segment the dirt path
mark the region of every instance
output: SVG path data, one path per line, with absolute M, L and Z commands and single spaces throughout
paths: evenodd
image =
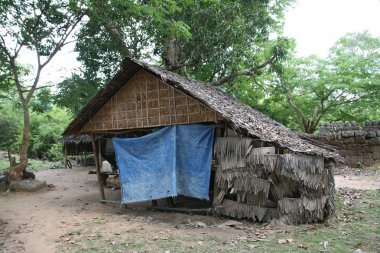
M 380 189 L 380 164 L 376 164 L 368 168 L 352 168 L 345 166 L 337 169 L 335 173 L 335 180 L 336 188 L 348 188 L 362 190 L 373 190 Z
M 119 205 L 103 205 L 97 201 L 99 196 L 96 180 L 96 175 L 87 174 L 89 167 L 67 170 L 59 169 L 36 172 L 37 179 L 46 180 L 48 184 L 52 184 L 55 186 L 36 193 L 4 193 L 0 195 L 0 252 L 60 252 L 65 249 L 65 244 L 73 244 L 78 243 L 73 240 L 75 233 L 79 234 L 84 231 L 88 232 L 90 237 L 98 235 L 100 231 L 93 231 L 91 224 L 107 221 L 104 227 L 108 231 L 102 231 L 103 236 L 108 234 L 112 237 L 116 237 L 115 245 L 122 240 L 124 235 L 129 234 L 131 237 L 132 230 L 142 232 L 135 238 L 137 246 L 139 236 L 153 240 L 161 240 L 165 242 L 165 236 L 173 236 L 187 240 L 190 248 L 202 245 L 204 241 L 204 232 L 213 238 L 231 242 L 235 251 L 241 236 L 241 231 L 237 229 L 217 227 L 225 220 L 213 217 L 162 212 L 157 212 L 135 209 L 122 209 L 122 215 L 117 214 Z M 380 189 L 379 177 L 372 178 L 357 176 L 347 176 L 337 175 L 336 180 L 336 186 L 363 189 Z M 197 224 L 198 221 L 208 226 L 201 234 L 199 228 L 188 224 Z M 249 223 L 249 229 L 259 231 L 260 225 Z M 222 250 L 228 250 L 231 245 L 224 245 Z M 271 232 L 267 231 L 265 236 L 270 237 Z M 211 252 L 216 252 L 219 248 L 214 248 Z
M 86 174 L 87 169 L 81 168 L 70 170 L 47 170 L 36 173 L 38 179 L 47 181 L 48 184 L 54 184 L 54 187 L 50 187 L 42 192 L 34 193 L 5 193 L 0 198 L 0 219 L 8 223 L 2 231 L 0 237 L 9 252 L 54 252 L 57 245 L 57 241 L 61 235 L 73 226 L 95 215 L 99 215 L 103 212 L 111 211 L 108 206 L 101 205 L 97 202 L 98 196 L 96 181 L 96 176 Z
M 370 176 L 372 177 L 366 176 L 361 176 L 351 175 L 347 176 L 343 175 L 336 175 L 335 178 L 335 182 L 336 188 L 347 188 L 363 190 L 371 190 L 380 189 L 380 176 Z
M 151 237 L 163 237 L 162 231 L 167 232 L 185 224 L 201 222 L 210 226 L 224 222 L 217 218 L 198 215 L 189 215 L 178 213 L 171 213 L 148 211 L 144 209 L 121 209 L 122 215 L 118 215 L 119 205 L 111 204 L 104 205 L 98 202 L 99 196 L 96 175 L 91 175 L 87 173 L 90 167 L 66 170 L 60 169 L 36 172 L 36 179 L 44 180 L 49 184 L 54 184 L 54 186 L 42 191 L 34 193 L 22 193 L 18 192 L 4 193 L 0 196 L 0 252 L 20 252 L 37 253 L 62 252 L 57 247 L 74 242 L 69 240 L 73 232 L 85 229 L 90 230 L 92 224 L 106 221 L 107 231 L 101 231 L 110 234 L 125 234 L 131 231 L 144 230 L 144 234 Z M 186 226 L 189 230 L 184 231 L 185 234 L 189 232 L 200 235 L 196 227 Z M 225 233 L 223 229 L 215 232 L 215 234 L 223 237 Z M 230 236 L 238 235 L 239 231 L 231 231 Z M 112 192 L 108 189 L 106 192 L 109 196 Z

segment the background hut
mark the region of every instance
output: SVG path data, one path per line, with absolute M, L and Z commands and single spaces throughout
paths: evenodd
M 91 140 L 91 136 L 86 134 L 83 134 L 78 136 L 72 135 L 66 135 L 62 137 L 61 142 L 62 142 L 64 147 L 63 146 L 65 157 L 65 169 L 67 165 L 68 164 L 72 164 L 67 161 L 69 161 L 68 156 L 75 156 L 76 162 L 76 164 L 82 166 L 93 165 L 95 164 L 94 159 L 92 144 Z
M 299 223 L 324 220 L 334 209 L 333 201 L 334 193 L 334 164 L 341 159 L 336 152 L 319 147 L 299 138 L 299 136 L 277 122 L 226 94 L 219 89 L 184 77 L 159 67 L 150 65 L 127 57 L 122 64 L 123 68 L 114 77 L 83 109 L 65 130 L 64 135 L 74 135 L 89 134 L 92 138 L 92 142 L 99 176 L 99 161 L 96 137 L 100 135 L 104 137 L 136 137 L 146 135 L 159 127 L 196 124 L 211 125 L 215 127 L 213 155 L 213 165 L 208 168 L 213 171 L 210 178 L 214 209 L 221 214 L 238 218 L 246 218 L 261 221 L 268 221 L 275 218 L 287 223 Z M 100 187 L 102 199 L 104 199 L 104 190 Z

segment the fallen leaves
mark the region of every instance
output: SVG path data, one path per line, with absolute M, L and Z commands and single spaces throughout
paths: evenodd
M 61 235 L 60 240 L 55 241 L 57 242 L 61 241 L 69 244 L 76 244 L 76 242 L 73 238 L 64 236 L 62 236 Z
M 252 244 L 247 244 L 246 246 L 250 249 L 252 250 L 253 249 L 257 247 L 256 245 Z
M 307 245 L 302 244 L 298 244 L 298 246 L 296 247 L 301 248 L 306 250 L 308 247 Z
M 329 242 L 328 241 L 324 241 L 323 244 L 324 249 L 326 250 L 328 246 Z
M 266 239 L 266 235 L 262 232 L 258 232 L 260 231 L 256 232 L 256 235 L 257 239 Z
M 208 226 L 203 222 L 197 221 L 193 222 L 189 219 L 188 218 L 187 223 L 186 225 L 192 227 L 201 228 L 205 228 Z
M 288 238 L 290 239 L 280 239 L 278 240 L 278 244 L 285 244 L 293 242 L 295 240 Z
M 170 239 L 168 237 L 164 235 L 164 232 L 160 232 L 152 238 L 154 240 L 152 241 L 161 240 L 166 240 Z
M 243 225 L 243 223 L 233 220 L 228 220 L 228 221 L 221 223 L 223 224 L 218 225 L 219 228 L 228 227 L 235 227 Z

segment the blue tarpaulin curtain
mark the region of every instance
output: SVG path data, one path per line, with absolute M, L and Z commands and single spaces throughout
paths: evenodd
M 139 138 L 113 138 L 113 142 L 115 150 L 119 171 L 123 204 L 162 198 L 181 195 L 202 199 L 208 199 L 208 195 L 210 179 L 212 155 L 212 147 L 214 135 L 214 126 L 210 125 L 190 124 L 192 125 L 178 125 L 165 127 L 157 131 Z

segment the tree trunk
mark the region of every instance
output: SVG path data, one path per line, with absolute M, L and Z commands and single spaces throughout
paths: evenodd
M 10 165 L 10 167 L 13 167 L 17 165 L 16 160 L 16 159 L 13 155 L 12 157 L 11 151 L 8 147 L 8 158 Z
M 165 60 L 165 64 L 168 69 L 176 69 L 177 65 L 177 56 L 176 41 L 175 37 L 172 34 L 168 37 L 167 42 L 167 50 Z
M 22 143 L 19 150 L 20 159 L 20 163 L 15 166 L 11 167 L 9 173 L 9 179 L 8 177 L 9 182 L 12 182 L 21 180 L 24 172 L 25 171 L 28 164 L 28 152 L 30 136 L 30 119 L 28 103 L 25 101 L 23 104 L 23 111 L 24 121 L 23 132 Z
M 304 125 L 304 132 L 309 134 L 313 134 L 316 130 L 316 127 L 314 127 L 310 124 L 306 125 Z

